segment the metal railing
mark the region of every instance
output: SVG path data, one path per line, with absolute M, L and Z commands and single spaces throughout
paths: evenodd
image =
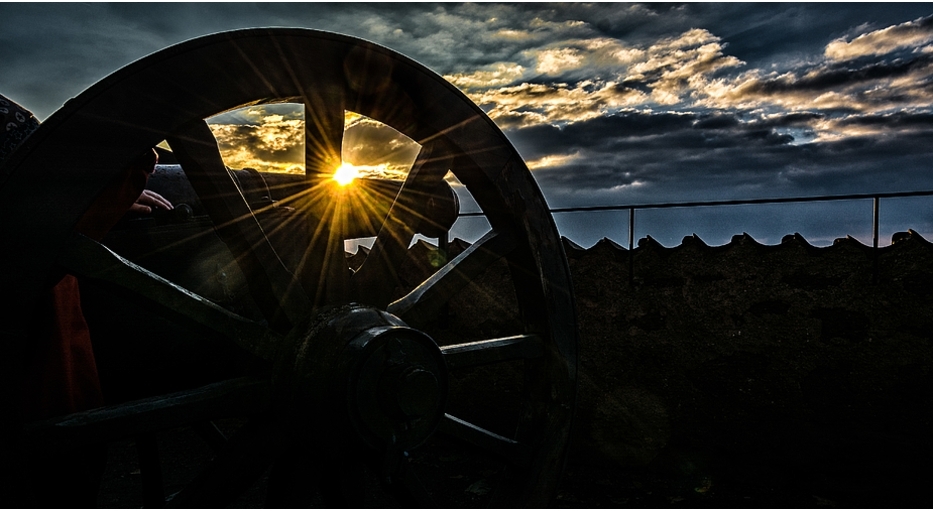
M 873 199 L 872 242 L 873 249 L 878 247 L 880 199 L 933 196 L 933 191 L 913 191 L 911 192 L 901 192 L 862 194 L 835 195 L 804 197 L 747 199 L 658 203 L 630 205 L 613 205 L 553 208 L 549 210 L 552 214 L 559 213 L 586 212 L 621 211 L 627 210 L 629 214 L 629 232 L 628 249 L 634 248 L 635 217 L 635 210 L 686 208 L 789 203 L 825 202 Z M 471 217 L 484 216 L 483 212 L 461 212 L 459 217 Z
M 700 201 L 657 203 L 630 205 L 616 205 L 550 208 L 551 214 L 562 213 L 617 211 L 629 211 L 629 219 L 628 242 L 630 270 L 630 281 L 633 277 L 633 266 L 632 252 L 634 245 L 634 241 L 636 210 L 687 208 L 770 204 L 824 202 L 863 200 L 872 199 L 872 248 L 877 249 L 879 241 L 879 227 L 880 205 L 881 199 L 933 196 L 933 191 L 913 191 L 911 192 L 899 192 L 835 195 L 803 197 Z M 459 217 L 467 217 L 484 216 L 483 212 L 460 213 Z M 877 264 L 875 264 L 875 277 L 877 277 Z

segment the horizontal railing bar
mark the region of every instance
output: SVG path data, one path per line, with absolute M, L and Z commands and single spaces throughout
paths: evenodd
M 933 191 L 913 191 L 907 192 L 873 193 L 801 197 L 769 198 L 729 200 L 680 202 L 606 206 L 591 206 L 554 208 L 550 209 L 551 213 L 592 212 L 637 209 L 658 209 L 746 205 L 784 203 L 816 202 L 877 199 L 928 196 L 933 196 Z M 459 216 L 465 217 L 474 216 L 483 216 L 484 212 L 462 212 Z

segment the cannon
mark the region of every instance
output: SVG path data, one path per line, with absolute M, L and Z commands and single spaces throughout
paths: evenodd
M 459 505 L 436 477 L 449 445 L 482 459 L 493 489 L 486 493 L 494 507 L 545 506 L 554 494 L 566 456 L 576 390 L 577 332 L 570 276 L 560 239 L 542 194 L 518 153 L 484 112 L 450 84 L 420 64 L 387 48 L 348 36 L 305 29 L 250 29 L 209 35 L 166 48 L 118 70 L 63 105 L 22 145 L 0 171 L 0 205 L 3 209 L 3 289 L 19 299 L 3 311 L 2 329 L 8 347 L 26 339 L 21 318 L 58 271 L 74 274 L 89 291 L 163 319 L 184 342 L 165 340 L 161 349 L 199 349 L 211 362 L 186 368 L 196 376 L 178 390 L 159 384 L 137 389 L 107 407 L 23 425 L 20 440 L 35 451 L 143 436 L 185 425 L 238 416 L 243 424 L 217 447 L 217 454 L 185 488 L 163 499 L 158 487 L 146 505 L 181 507 L 225 506 L 248 484 L 268 473 L 267 506 L 307 506 L 307 493 L 317 491 L 328 505 L 360 505 L 366 480 L 394 506 Z M 179 164 L 161 169 L 167 177 L 181 173 L 198 199 L 164 220 L 174 236 L 188 228 L 197 248 L 163 260 L 167 266 L 156 271 L 135 263 L 133 229 L 116 230 L 101 244 L 74 232 L 76 222 L 110 180 L 141 152 L 166 140 Z M 239 107 L 278 102 L 301 103 L 306 111 L 306 174 L 258 186 L 254 173 L 227 169 L 205 119 Z M 421 144 L 421 151 L 404 181 L 361 183 L 357 191 L 369 199 L 355 202 L 329 178 L 339 159 L 346 109 L 382 122 Z M 486 270 L 504 263 L 514 288 L 518 325 L 504 335 L 453 342 L 443 326 L 444 308 Z M 458 206 L 443 178 L 450 171 L 472 196 L 491 226 L 488 233 L 412 287 L 403 282 L 400 271 L 415 233 L 444 238 Z M 517 395 L 506 430 L 482 422 L 484 401 L 455 376 L 476 367 L 493 374 L 505 364 L 519 373 Z M 193 267 L 204 263 L 231 280 L 219 291 L 180 274 L 172 281 L 170 267 Z M 369 233 L 376 238 L 362 263 L 350 268 L 343 241 Z M 108 306 L 89 313 L 89 323 L 107 323 Z M 164 248 L 151 225 L 146 235 L 155 248 Z M 118 360 L 111 364 L 146 366 L 149 361 Z M 101 334 L 104 343 L 119 344 L 121 336 Z M 171 353 L 163 360 L 184 363 L 184 357 Z M 482 385 L 482 378 L 468 378 L 469 385 Z

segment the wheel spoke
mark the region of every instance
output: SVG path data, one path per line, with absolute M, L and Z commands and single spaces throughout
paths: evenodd
M 207 468 L 182 490 L 167 500 L 167 507 L 176 508 L 213 508 L 226 507 L 264 473 L 275 457 L 275 433 L 273 425 L 270 420 L 253 418 L 231 438 L 226 449 L 211 461 Z
M 123 258 L 101 244 L 75 232 L 72 238 L 59 255 L 58 264 L 74 275 L 100 281 L 131 296 L 150 301 L 165 309 L 174 319 L 216 332 L 231 340 L 250 353 L 266 360 L 271 360 L 279 338 L 273 331 L 253 321 L 233 313 L 209 300 L 177 285 Z
M 403 262 L 413 236 L 421 223 L 429 221 L 421 211 L 432 189 L 441 181 L 448 171 L 452 158 L 450 151 L 441 140 L 435 140 L 424 145 L 391 207 L 366 260 L 352 278 L 358 300 L 383 309 L 391 300 L 396 289 L 400 284 L 397 269 Z
M 541 357 L 544 353 L 544 347 L 541 337 L 532 334 L 478 341 L 442 347 L 441 351 L 450 369 L 456 369 L 489 364 L 511 360 L 527 359 Z
M 95 409 L 31 423 L 24 426 L 24 435 L 31 448 L 41 451 L 54 451 L 68 445 L 89 444 L 133 437 L 137 435 L 175 427 L 193 422 L 223 417 L 267 412 L 271 404 L 271 390 L 269 380 L 245 377 L 211 384 L 197 389 L 178 392 Z
M 533 453 L 530 447 L 517 441 L 500 435 L 446 413 L 439 426 L 439 430 L 443 433 L 463 441 L 481 449 L 485 452 L 519 467 L 528 467 L 531 463 Z
M 305 109 L 305 173 L 310 181 L 314 181 L 331 178 L 335 170 L 342 162 L 342 145 L 345 126 L 345 100 L 342 96 L 328 97 L 309 91 L 307 96 L 303 98 Z
M 348 213 L 332 178 L 335 171 L 342 163 L 342 149 L 345 121 L 345 100 L 342 96 L 330 97 L 314 95 L 305 97 L 305 174 L 308 181 L 308 191 L 300 201 L 299 209 L 307 214 L 310 244 L 307 248 L 298 269 L 298 278 L 315 306 L 345 302 L 348 294 L 350 270 L 345 257 L 344 236 Z
M 421 325 L 433 318 L 442 307 L 446 303 L 460 290 L 492 264 L 510 252 L 515 246 L 515 241 L 509 236 L 491 231 L 444 266 L 437 272 L 416 288 L 406 295 L 388 306 L 387 310 L 413 325 Z
M 266 237 L 260 224 L 253 214 L 232 177 L 226 169 L 211 131 L 205 122 L 198 120 L 184 126 L 167 140 L 212 220 L 218 235 L 228 247 L 247 279 L 251 294 L 271 325 L 281 332 L 285 332 L 308 312 L 310 303 L 294 277 L 281 261 Z

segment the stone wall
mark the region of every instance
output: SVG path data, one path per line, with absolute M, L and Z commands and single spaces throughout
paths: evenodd
M 885 499 L 888 494 L 915 497 L 933 473 L 928 467 L 933 448 L 933 245 L 912 231 L 895 235 L 896 243 L 875 251 L 848 237 L 822 249 L 810 245 L 799 235 L 787 235 L 780 245 L 765 246 L 746 235 L 735 236 L 727 246 L 709 247 L 696 237 L 686 237 L 678 247 L 665 248 L 648 237 L 631 252 L 606 239 L 585 250 L 565 240 L 575 291 L 580 329 L 579 391 L 571 463 L 654 471 L 700 491 L 712 481 L 796 489 L 855 505 L 874 502 L 885 507 L 906 500 Z M 507 303 L 508 296 L 487 296 L 492 290 L 502 294 L 505 265 L 480 278 L 475 293 L 452 307 L 452 322 L 459 332 L 479 328 L 483 337 L 509 328 L 508 306 L 497 314 L 475 310 L 482 302 Z M 472 317 L 488 317 L 483 324 L 470 324 Z
M 567 245 L 578 306 L 581 332 L 580 387 L 575 453 L 578 460 L 679 471 L 693 484 L 700 485 L 713 474 L 798 485 L 827 484 L 847 493 L 872 492 L 879 484 L 903 492 L 929 477 L 933 398 L 933 246 L 913 231 L 896 235 L 896 243 L 875 251 L 850 238 L 837 240 L 833 247 L 815 248 L 798 235 L 787 236 L 779 246 L 763 246 L 747 235 L 737 236 L 726 246 L 709 247 L 696 237 L 686 237 L 678 247 L 666 248 L 646 237 L 632 253 L 633 280 L 629 282 L 629 253 L 605 239 L 587 251 Z

